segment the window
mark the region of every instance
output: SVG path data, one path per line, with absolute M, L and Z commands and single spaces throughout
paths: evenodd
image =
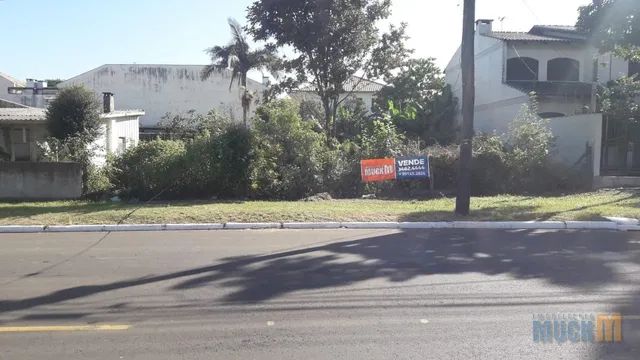
M 124 153 L 124 152 L 126 149 L 127 139 L 124 137 L 120 137 L 118 138 L 117 149 L 117 153 L 120 154 Z
M 628 76 L 640 75 L 640 62 L 638 62 L 630 61 L 629 63 Z
M 551 118 L 564 117 L 565 115 L 565 114 L 557 112 L 543 112 L 538 114 L 541 118 L 546 119 Z
M 507 60 L 507 81 L 537 81 L 539 72 L 539 64 L 538 60 L 532 58 L 524 57 L 518 58 L 512 58 Z
M 579 61 L 573 59 L 565 58 L 556 58 L 549 61 L 548 62 L 547 81 L 580 81 L 580 65 Z
M 31 161 L 31 155 L 29 139 L 29 129 L 23 128 L 18 129 L 11 129 L 11 142 L 13 150 L 15 161 Z

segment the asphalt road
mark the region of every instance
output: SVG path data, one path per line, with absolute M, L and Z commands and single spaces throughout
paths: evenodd
M 242 231 L 55 234 L 0 234 L 0 359 L 390 359 L 640 359 L 640 233 L 615 232 L 432 230 L 406 231 L 372 230 Z M 584 314 L 621 312 L 624 316 L 622 344 L 581 343 L 542 344 L 532 341 L 532 319 L 535 314 L 563 313 Z

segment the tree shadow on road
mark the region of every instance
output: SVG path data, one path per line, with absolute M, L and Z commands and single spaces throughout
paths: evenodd
M 418 277 L 439 274 L 481 273 L 489 275 L 506 274 L 518 279 L 541 279 L 553 284 L 589 291 L 614 283 L 626 281 L 617 269 L 621 262 L 640 264 L 640 236 L 635 233 L 600 231 L 552 231 L 432 230 L 408 231 L 389 233 L 352 240 L 340 241 L 267 255 L 223 259 L 220 264 L 164 274 L 109 283 L 66 288 L 37 297 L 0 301 L 0 312 L 11 312 L 80 298 L 114 290 L 170 281 L 168 291 L 179 291 L 210 286 L 227 288 L 229 292 L 220 301 L 230 304 L 244 304 L 259 303 L 278 298 L 295 291 L 331 289 L 373 279 L 384 279 L 398 284 Z M 635 299 L 622 299 L 617 310 L 630 314 L 640 314 L 640 303 L 638 295 Z M 637 341 L 640 336 L 638 320 L 625 326 L 625 337 Z M 636 290 L 640 283 L 632 283 Z

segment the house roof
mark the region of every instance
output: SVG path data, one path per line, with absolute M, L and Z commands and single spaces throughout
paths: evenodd
M 0 77 L 2 77 L 8 80 L 14 84 L 15 86 L 19 86 L 22 87 L 26 86 L 26 82 L 19 80 L 7 74 L 0 72 Z
M 562 42 L 566 43 L 573 42 L 580 42 L 587 39 L 587 34 L 579 31 L 575 26 L 561 25 L 534 25 L 529 32 L 491 32 L 485 36 L 507 41 L 529 41 L 552 42 Z
M 144 110 L 136 109 L 128 109 L 124 110 L 116 110 L 109 113 L 100 114 L 102 118 L 116 118 L 123 117 L 140 116 L 144 116 L 145 114 Z
M 28 106 L 18 103 L 4 99 L 1 99 L 0 97 L 0 108 L 27 108 Z
M 28 107 L 26 108 L 0 108 L 0 122 L 15 121 L 44 121 L 46 117 L 46 109 Z
M 530 41 L 553 42 L 572 42 L 576 40 L 562 38 L 552 37 L 550 36 L 538 35 L 525 32 L 492 32 L 486 35 L 486 36 L 502 40 L 509 41 Z
M 0 122 L 13 122 L 34 121 L 38 122 L 46 120 L 46 110 L 41 108 L 26 107 L 24 108 L 0 108 Z M 110 113 L 101 114 L 101 119 L 109 119 L 136 116 L 142 116 L 146 113 L 141 110 L 117 110 Z
M 383 89 L 386 85 L 370 80 L 357 76 L 353 75 L 345 82 L 344 87 L 344 92 L 366 92 L 375 93 Z M 301 88 L 296 91 L 303 92 L 315 92 L 317 88 L 313 85 L 308 85 Z

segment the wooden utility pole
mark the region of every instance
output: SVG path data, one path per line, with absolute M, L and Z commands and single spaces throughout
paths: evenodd
M 463 91 L 462 100 L 462 113 L 463 119 L 462 124 L 457 191 L 456 206 L 455 213 L 461 215 L 468 215 L 470 210 L 471 181 L 472 159 L 472 146 L 475 98 L 475 62 L 474 55 L 475 19 L 475 0 L 464 0 L 463 31 L 461 50 L 461 66 Z

